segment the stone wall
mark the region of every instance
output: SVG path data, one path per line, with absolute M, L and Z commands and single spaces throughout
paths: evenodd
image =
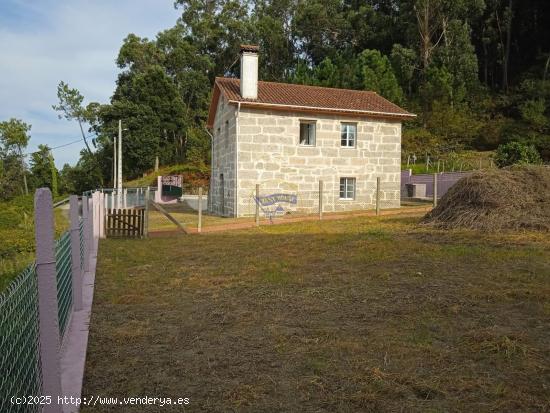
M 212 167 L 210 187 L 209 206 L 209 211 L 217 215 L 230 216 L 235 216 L 235 192 L 236 182 L 235 178 L 236 142 L 235 138 L 236 120 L 235 116 L 236 108 L 234 105 L 229 105 L 223 97 L 220 97 L 213 129 Z
M 238 116 L 238 199 L 237 214 L 241 216 L 254 214 L 255 206 L 253 196 L 256 184 L 260 184 L 262 195 L 277 193 L 297 193 L 298 205 L 285 205 L 285 210 L 310 213 L 318 211 L 318 187 L 320 178 L 324 181 L 323 211 L 327 212 L 375 208 L 376 177 L 381 177 L 381 208 L 399 207 L 400 203 L 401 123 L 397 121 L 389 121 L 343 116 L 302 114 L 276 111 L 260 111 L 243 107 Z M 316 144 L 312 147 L 299 145 L 299 130 L 300 120 L 316 120 Z M 340 130 L 342 122 L 357 123 L 357 142 L 354 148 L 341 147 Z M 341 177 L 356 178 L 356 195 L 354 200 L 339 200 L 339 185 Z
M 286 193 L 297 194 L 297 205 L 285 205 L 285 211 L 313 213 L 318 211 L 318 196 L 319 180 L 323 180 L 323 211 L 330 212 L 375 208 L 376 177 L 381 177 L 381 208 L 394 208 L 400 206 L 401 122 L 331 115 L 298 114 L 293 112 L 265 111 L 243 108 L 237 113 L 237 107 L 220 97 L 213 129 L 212 173 L 210 187 L 210 211 L 218 215 L 237 216 L 253 215 L 255 211 L 254 193 L 256 184 L 260 184 L 260 194 Z M 313 147 L 299 145 L 299 126 L 301 120 L 316 121 L 316 143 Z M 357 138 L 355 148 L 340 147 L 340 130 L 342 122 L 357 123 Z M 356 178 L 356 194 L 354 200 L 341 200 L 339 196 L 340 177 Z M 235 131 L 238 127 L 238 145 Z M 222 193 L 222 173 L 223 177 L 223 198 Z

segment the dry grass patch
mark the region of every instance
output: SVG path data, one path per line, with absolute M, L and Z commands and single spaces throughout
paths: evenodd
M 547 411 L 550 401 L 550 298 L 550 242 L 534 233 L 506 233 L 498 237 L 477 232 L 436 230 L 417 225 L 417 219 L 388 217 L 280 225 L 230 233 L 137 240 L 106 240 L 101 245 L 84 393 L 117 396 L 151 395 L 191 398 L 189 411 L 288 412 L 413 411 Z M 83 409 L 87 411 L 160 411 L 155 407 Z

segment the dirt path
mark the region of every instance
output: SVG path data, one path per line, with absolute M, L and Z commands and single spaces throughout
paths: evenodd
M 380 210 L 380 216 L 418 216 L 426 213 L 433 208 L 430 206 L 418 206 L 395 209 Z M 240 222 L 208 226 L 202 228 L 202 233 L 214 233 L 226 231 L 253 228 L 256 226 L 253 220 L 248 222 Z M 277 218 L 270 222 L 265 218 L 260 220 L 260 226 L 271 225 L 277 225 L 300 222 L 313 221 L 318 221 L 319 219 L 317 215 Z M 327 213 L 323 214 L 323 221 L 330 221 L 354 218 L 357 217 L 365 217 L 376 216 L 375 210 L 370 210 L 347 213 Z M 176 235 L 181 235 L 181 231 L 175 230 L 169 230 L 149 231 L 149 237 L 162 237 Z M 198 233 L 197 228 L 191 227 L 186 227 L 186 233 Z

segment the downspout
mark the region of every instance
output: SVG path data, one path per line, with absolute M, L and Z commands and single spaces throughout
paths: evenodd
M 212 203 L 212 193 L 211 193 L 214 175 L 214 141 L 213 143 L 214 138 L 206 126 L 205 125 L 205 130 L 210 137 L 211 143 L 211 176 L 209 186 L 208 195 L 208 199 L 207 204 L 208 212 L 213 213 L 212 206 L 211 201 Z
M 239 125 L 239 117 L 241 105 L 241 102 L 238 102 L 237 109 L 235 116 L 235 186 L 234 205 L 235 217 L 238 217 L 238 172 L 239 166 L 238 159 L 239 161 L 238 154 L 238 147 Z

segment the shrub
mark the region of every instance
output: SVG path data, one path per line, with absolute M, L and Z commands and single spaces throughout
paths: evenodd
M 0 212 L 0 229 L 4 229 L 11 228 L 9 229 L 17 228 L 20 223 L 21 223 L 22 219 L 22 214 L 18 212 L 12 208 L 1 207 Z
M 503 167 L 513 165 L 538 164 L 542 163 L 540 155 L 534 145 L 530 145 L 519 142 L 509 142 L 509 143 L 498 146 L 495 158 L 495 162 L 499 167 Z

